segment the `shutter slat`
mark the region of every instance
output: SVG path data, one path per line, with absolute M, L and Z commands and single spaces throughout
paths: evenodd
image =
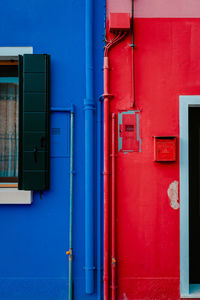
M 26 190 L 42 190 L 49 189 L 49 160 L 50 118 L 49 114 L 50 104 L 50 73 L 50 56 L 45 54 L 26 54 L 19 58 L 19 79 L 20 83 L 19 94 L 19 168 L 19 189 Z
M 24 96 L 24 111 L 27 112 L 45 112 L 47 109 L 46 101 L 47 101 L 46 93 L 25 93 Z

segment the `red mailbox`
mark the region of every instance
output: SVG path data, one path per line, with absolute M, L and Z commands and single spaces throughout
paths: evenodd
M 176 137 L 168 136 L 157 136 L 159 137 L 154 137 L 154 161 L 161 162 L 171 162 L 176 161 Z

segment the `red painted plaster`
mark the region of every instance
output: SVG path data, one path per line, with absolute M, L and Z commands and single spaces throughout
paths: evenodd
M 176 300 L 180 298 L 179 289 L 179 209 L 173 209 L 169 204 L 168 190 L 171 183 L 175 181 L 179 182 L 179 156 L 178 152 L 179 136 L 179 95 L 200 95 L 200 19 L 153 19 L 137 18 L 134 23 L 135 27 L 135 48 L 134 53 L 135 75 L 135 95 L 136 109 L 140 109 L 140 124 L 141 152 L 125 153 L 118 152 L 116 161 L 117 175 L 116 181 L 117 189 L 116 193 L 117 221 L 117 299 L 140 300 L 157 300 L 161 299 Z M 131 92 L 131 35 L 110 51 L 110 80 L 111 92 L 114 96 L 110 103 L 110 117 L 113 112 L 117 114 L 123 110 L 130 110 Z M 170 163 L 159 163 L 154 161 L 154 145 L 153 136 L 177 136 L 177 161 Z

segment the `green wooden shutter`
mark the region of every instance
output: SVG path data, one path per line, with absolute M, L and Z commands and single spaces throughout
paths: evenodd
M 19 57 L 19 159 L 18 170 L 19 174 L 18 185 L 20 190 L 37 190 L 39 191 L 49 189 L 49 164 L 50 156 L 49 158 L 50 146 L 50 56 L 45 54 L 26 54 Z

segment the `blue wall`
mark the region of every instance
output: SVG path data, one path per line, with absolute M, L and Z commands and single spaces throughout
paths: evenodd
M 70 125 L 69 115 L 62 113 L 52 113 L 51 122 L 51 128 L 60 128 L 60 135 L 56 135 L 51 130 L 51 189 L 43 193 L 41 199 L 39 193 L 34 193 L 34 199 L 32 205 L 10 205 L 0 205 L 0 300 L 66 300 L 68 293 L 68 258 L 65 253 L 68 248 L 69 208 L 69 167 Z M 0 47 L 25 46 L 33 46 L 33 53 L 46 53 L 51 55 L 51 103 L 53 107 L 75 105 L 75 149 L 74 168 L 76 172 L 74 178 L 74 271 L 73 275 L 74 285 L 74 299 L 100 299 L 99 294 L 85 295 L 84 268 L 84 149 L 84 118 L 83 101 L 85 97 L 85 13 L 85 2 L 81 0 L 59 0 L 55 1 L 39 0 L 11 0 L 4 3 L 0 21 Z M 96 0 L 94 14 L 95 41 L 94 45 L 95 57 L 95 96 L 96 102 L 102 93 L 102 80 L 104 24 L 104 1 Z M 97 250 L 97 240 L 101 238 L 95 234 L 95 263 Z

